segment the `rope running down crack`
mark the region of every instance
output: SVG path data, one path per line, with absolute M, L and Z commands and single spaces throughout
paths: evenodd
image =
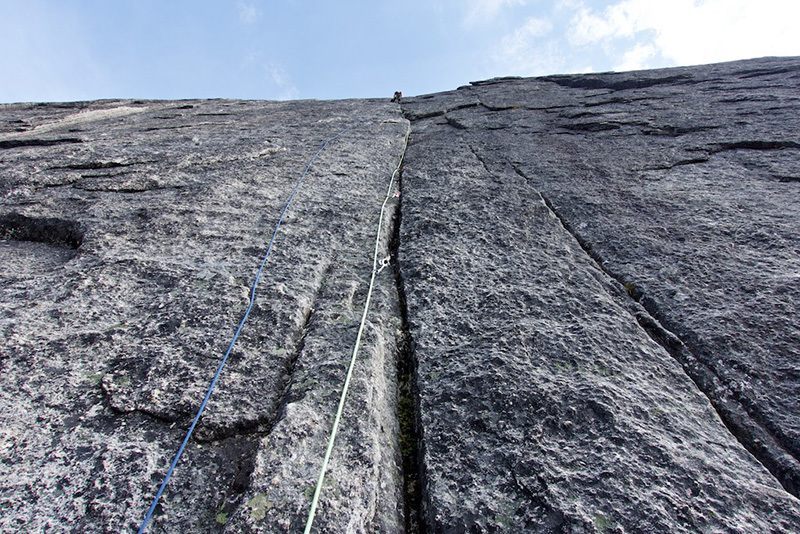
M 368 314 L 376 277 L 388 264 L 388 258 L 379 261 L 381 238 L 383 227 L 384 216 L 388 202 L 394 197 L 393 190 L 396 177 L 401 170 L 410 135 L 410 123 L 407 130 L 400 159 L 391 177 L 385 198 L 381 207 L 374 250 L 372 272 L 361 321 L 354 346 L 331 432 L 329 437 L 328 444 L 313 497 L 305 529 L 303 534 L 310 534 L 318 505 L 328 465 L 340 423 L 346 399 Z

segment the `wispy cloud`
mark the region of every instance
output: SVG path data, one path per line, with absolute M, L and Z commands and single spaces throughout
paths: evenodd
M 522 61 L 528 58 L 534 54 L 534 49 L 539 39 L 551 32 L 553 27 L 551 22 L 547 19 L 531 17 L 527 19 L 523 25 L 519 27 L 512 33 L 502 38 L 500 48 L 497 54 L 508 61 Z
M 800 34 L 797 30 L 797 22 L 800 18 L 800 4 L 795 0 L 762 0 L 755 2 L 748 0 L 674 0 L 667 2 L 656 0 L 622 0 L 601 11 L 587 8 L 582 5 L 577 7 L 567 35 L 570 43 L 577 46 L 602 46 L 618 70 L 633 68 L 647 68 L 659 55 L 669 63 L 684 65 L 731 60 L 766 55 L 800 55 Z
M 624 71 L 646 69 L 651 65 L 650 61 L 657 56 L 658 50 L 651 44 L 639 44 L 624 53 L 621 61 L 614 66 L 614 70 L 619 71 Z
M 282 64 L 272 61 L 264 65 L 267 75 L 270 80 L 278 89 L 277 100 L 290 100 L 298 98 L 299 93 L 293 82 L 291 77 L 285 67 Z
M 252 76 L 246 74 L 245 78 L 257 79 L 259 98 L 279 100 L 290 100 L 299 98 L 299 92 L 288 70 L 283 63 L 267 56 L 263 52 L 253 50 L 243 56 L 240 66 L 240 71 L 252 73 Z
M 503 8 L 507 6 L 524 5 L 528 3 L 528 0 L 467 0 L 467 9 L 464 21 L 465 26 L 470 27 L 483 23 L 491 22 Z
M 260 13 L 255 4 L 242 2 L 240 0 L 237 4 L 237 9 L 239 16 L 241 22 L 246 25 L 251 25 L 258 21 L 260 17 Z
M 492 54 L 492 63 L 498 71 L 497 75 L 521 75 L 525 76 L 550 74 L 564 68 L 565 62 L 565 55 L 562 43 L 553 35 L 554 25 L 548 18 L 528 17 L 523 24 L 510 33 L 502 38 Z

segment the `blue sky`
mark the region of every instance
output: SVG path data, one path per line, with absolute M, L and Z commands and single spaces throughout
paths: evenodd
M 410 95 L 453 89 L 474 80 L 503 76 L 619 70 L 697 64 L 772 55 L 800 55 L 800 0 L 408 0 L 382 1 L 264 0 L 0 0 L 0 102 L 85 100 L 103 98 L 175 98 L 330 99 L 356 97 L 390 96 L 395 89 Z

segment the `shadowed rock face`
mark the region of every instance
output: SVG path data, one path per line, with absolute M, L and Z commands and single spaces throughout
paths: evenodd
M 764 59 L 699 67 L 628 73 L 490 80 L 443 93 L 389 102 L 112 101 L 0 106 L 0 336 L 0 531 L 94 532 L 135 530 L 144 516 L 248 304 L 250 287 L 283 206 L 309 160 L 329 138 L 346 129 L 322 151 L 286 214 L 246 324 L 148 532 L 302 532 L 366 297 L 381 204 L 411 128 L 399 197 L 392 198 L 378 243 L 380 256 L 392 256 L 391 266 L 379 272 L 364 338 L 313 531 L 317 532 L 790 532 L 800 530 L 800 320 L 796 309 L 800 296 L 800 59 Z
M 542 531 L 598 528 L 599 524 L 636 531 L 781 530 L 796 524 L 797 501 L 785 495 L 776 506 L 773 481 L 749 450 L 796 496 L 800 487 L 799 408 L 800 322 L 796 311 L 800 295 L 800 197 L 796 182 L 800 171 L 800 61 L 762 60 L 705 67 L 650 72 L 482 82 L 450 93 L 406 100 L 403 107 L 414 132 L 406 160 L 400 253 L 418 372 L 428 530 L 499 529 L 511 524 Z M 770 512 L 777 507 L 789 514 L 780 520 Z M 756 523 L 741 522 L 744 516 L 759 517 Z

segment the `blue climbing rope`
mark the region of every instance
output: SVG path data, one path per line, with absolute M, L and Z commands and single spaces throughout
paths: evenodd
M 239 324 L 224 356 L 220 363 L 194 419 L 177 453 L 174 458 L 166 475 L 137 533 L 142 534 L 146 529 L 149 522 L 185 448 L 203 412 L 226 362 L 254 304 L 257 285 L 270 254 L 279 229 L 292 201 L 303 183 L 311 166 L 316 159 L 325 149 L 333 141 L 362 122 L 370 119 L 366 119 L 341 130 L 335 135 L 326 140 L 320 149 L 310 159 L 289 197 L 275 227 L 265 254 L 255 277 L 250 293 L 249 303 L 245 313 Z

